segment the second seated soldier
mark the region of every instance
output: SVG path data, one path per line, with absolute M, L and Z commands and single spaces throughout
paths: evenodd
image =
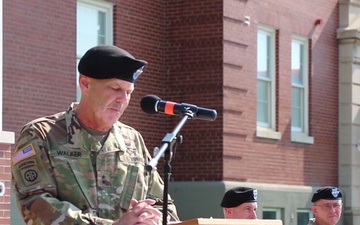
M 315 218 L 310 219 L 308 225 L 336 225 L 339 221 L 341 216 L 342 210 L 342 192 L 336 187 L 326 186 L 328 187 L 323 187 L 317 190 L 313 195 L 311 201 L 313 204 L 311 207 L 312 211 L 314 214 Z
M 257 209 L 257 190 L 252 188 L 246 187 L 236 187 L 227 191 L 224 195 L 221 204 L 220 204 L 223 209 L 224 217 L 227 219 L 257 219 L 256 211 Z

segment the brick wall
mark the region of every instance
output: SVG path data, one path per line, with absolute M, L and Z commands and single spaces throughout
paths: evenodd
M 140 110 L 140 101 L 146 95 L 153 94 L 163 98 L 166 92 L 165 88 L 165 79 L 163 79 L 166 69 L 165 65 L 166 59 L 164 50 L 166 46 L 165 40 L 164 17 L 164 10 L 165 8 L 164 1 L 157 0 L 140 4 L 130 1 L 111 1 L 115 4 L 114 13 L 114 43 L 119 46 L 122 46 L 136 57 L 146 60 L 148 64 L 143 73 L 135 85 L 135 91 L 132 95 L 132 99 L 128 108 L 120 120 L 123 122 L 132 126 L 139 130 L 142 134 L 149 149 L 152 150 L 155 146 L 159 146 L 163 137 L 165 124 L 164 117 L 158 115 L 152 117 Z
M 10 194 L 11 180 L 10 163 L 10 159 L 11 151 L 10 144 L 8 144 L 0 143 L 0 182 L 3 182 L 5 187 L 5 192 L 3 196 L 0 196 L 0 224 L 10 224 Z
M 337 49 L 336 32 L 338 21 L 338 10 L 337 1 L 310 1 L 304 2 L 284 0 L 270 1 L 243 1 L 231 0 L 225 1 L 224 8 L 225 75 L 224 94 L 224 180 L 240 180 L 254 182 L 313 185 L 336 185 L 338 181 L 337 164 L 337 133 L 338 129 L 337 120 L 338 116 L 337 107 L 337 72 Z M 278 34 L 277 59 L 277 81 L 278 119 L 277 123 L 278 131 L 282 133 L 282 140 L 269 140 L 256 137 L 255 130 L 256 126 L 256 33 L 258 24 L 268 25 L 276 29 Z M 314 145 L 294 143 L 290 140 L 291 117 L 291 37 L 295 34 L 310 38 L 312 56 L 310 82 L 310 134 L 316 140 Z M 250 16 L 252 25 L 246 26 L 241 23 L 243 16 Z M 319 26 L 314 25 L 316 19 L 323 19 L 323 24 Z
M 166 98 L 173 101 L 189 103 L 208 108 L 216 109 L 218 113 L 218 118 L 212 122 L 197 120 L 188 121 L 181 132 L 184 138 L 183 143 L 178 147 L 172 163 L 173 167 L 173 179 L 177 181 L 190 180 L 221 180 L 223 167 L 222 164 L 222 152 L 223 144 L 222 129 L 223 123 L 222 116 L 223 94 L 222 90 L 223 78 L 222 60 L 223 55 L 222 42 L 223 29 L 222 20 L 223 3 L 219 0 L 195 0 L 193 1 L 167 1 L 165 14 L 166 24 L 166 64 L 167 72 L 165 77 L 166 81 Z M 167 127 L 168 131 L 174 128 L 179 120 L 178 118 L 169 118 Z
M 14 131 L 17 137 L 22 125 L 40 116 L 53 114 L 66 109 L 71 101 L 75 99 L 76 90 L 75 87 L 75 68 L 76 60 L 75 56 L 76 7 L 76 1 L 40 1 L 39 0 L 22 2 L 16 1 L 3 1 L 3 8 L 4 12 L 3 19 L 3 44 L 4 57 L 3 60 L 3 100 L 4 104 L 3 111 L 4 130 Z

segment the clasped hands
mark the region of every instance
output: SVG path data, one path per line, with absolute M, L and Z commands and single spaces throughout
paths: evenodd
M 130 203 L 131 207 L 121 218 L 115 221 L 114 221 L 113 225 L 161 225 L 162 221 L 162 213 L 151 205 L 155 204 L 155 200 L 151 199 L 147 199 L 139 201 L 132 199 Z

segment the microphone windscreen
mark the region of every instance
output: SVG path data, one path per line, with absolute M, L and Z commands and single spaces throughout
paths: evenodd
M 153 114 L 158 113 L 157 109 L 156 108 L 156 103 L 161 100 L 158 96 L 154 95 L 148 95 L 144 97 L 143 97 L 140 104 L 141 105 L 141 109 L 145 112 L 149 114 Z

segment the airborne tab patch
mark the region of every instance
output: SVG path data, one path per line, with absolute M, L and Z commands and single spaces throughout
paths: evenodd
M 35 155 L 36 154 L 32 144 L 30 144 L 25 147 L 17 152 L 12 158 L 12 161 L 13 165 L 14 165 L 23 160 Z

